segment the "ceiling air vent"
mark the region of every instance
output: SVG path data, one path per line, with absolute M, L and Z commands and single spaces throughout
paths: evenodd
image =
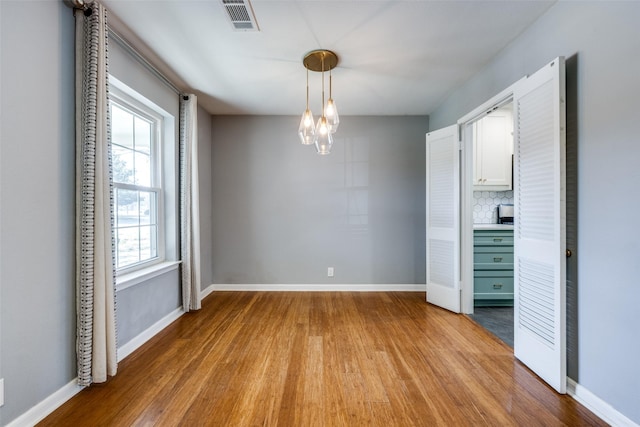
M 236 30 L 243 31 L 259 31 L 259 30 L 252 7 L 249 0 L 222 0 L 222 3 L 226 11 L 232 25 Z

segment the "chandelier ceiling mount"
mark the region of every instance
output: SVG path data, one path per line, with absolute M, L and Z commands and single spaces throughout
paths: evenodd
M 339 61 L 337 55 L 332 51 L 324 49 L 318 49 L 309 52 L 304 56 L 303 64 L 306 69 L 307 76 L 306 91 L 306 108 L 302 116 L 298 130 L 298 134 L 303 145 L 315 145 L 318 154 L 325 155 L 330 153 L 333 142 L 333 135 L 337 130 L 339 123 L 339 117 L 335 103 L 332 97 L 332 79 L 331 72 L 337 65 Z M 322 73 L 322 95 L 321 116 L 315 124 L 312 113 L 309 107 L 309 71 L 319 72 Z M 325 105 L 324 74 L 327 70 L 329 73 L 329 99 Z
M 307 53 L 304 58 L 303 63 L 304 66 L 311 71 L 320 72 L 325 71 L 329 71 L 333 69 L 337 66 L 338 62 L 338 56 L 333 52 L 329 50 L 320 49 L 314 50 Z

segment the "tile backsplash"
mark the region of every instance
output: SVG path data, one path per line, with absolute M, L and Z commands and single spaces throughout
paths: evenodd
M 500 204 L 514 204 L 513 191 L 474 191 L 473 194 L 474 201 L 473 212 L 473 218 L 475 224 L 498 223 L 497 210 L 497 206 Z

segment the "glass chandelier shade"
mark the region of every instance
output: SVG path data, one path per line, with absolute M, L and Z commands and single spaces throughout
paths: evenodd
M 325 106 L 324 77 L 324 71 L 330 71 L 337 66 L 338 58 L 336 54 L 328 50 L 321 49 L 312 51 L 306 54 L 303 61 L 304 66 L 307 70 L 306 103 L 306 108 L 301 118 L 298 133 L 302 144 L 307 145 L 314 144 L 319 155 L 325 155 L 330 153 L 334 140 L 333 134 L 336 132 L 339 122 L 339 118 L 335 104 L 331 92 L 332 84 L 331 73 L 329 79 L 330 87 L 329 100 Z M 308 79 L 309 70 L 322 73 L 322 113 L 316 124 L 314 122 L 313 116 L 309 106 L 309 84 Z
M 325 116 L 327 120 L 329 127 L 331 133 L 335 133 L 337 130 L 340 121 L 338 112 L 334 101 L 332 97 L 332 79 L 331 72 L 330 70 L 329 79 L 329 87 L 330 89 L 329 94 L 329 98 L 325 110 Z
M 332 133 L 336 133 L 339 123 L 339 117 L 335 103 L 331 97 L 327 100 L 327 105 L 325 109 L 325 116 L 327 120 L 330 132 Z
M 312 113 L 309 109 L 306 109 L 302 116 L 299 127 L 298 133 L 302 144 L 305 145 L 310 145 L 314 143 L 316 132 L 315 128 L 314 119 Z
M 315 132 L 316 134 L 315 143 L 316 149 L 318 154 L 322 155 L 326 155 L 330 153 L 333 143 L 333 135 L 331 131 L 327 120 L 324 114 L 318 121 Z
M 309 97 L 308 74 L 308 69 L 307 71 L 307 94 L 306 109 L 301 118 L 299 127 L 298 134 L 303 145 L 309 145 L 314 144 L 315 138 L 315 125 L 313 115 L 309 107 Z

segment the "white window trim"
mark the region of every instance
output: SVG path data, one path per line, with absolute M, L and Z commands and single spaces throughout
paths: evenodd
M 163 117 L 152 108 L 143 104 L 127 94 L 116 88 L 110 91 L 110 101 L 121 109 L 128 111 L 135 116 L 138 116 L 150 121 L 153 127 L 151 135 L 152 139 L 150 148 L 152 156 L 153 165 L 152 174 L 152 187 L 123 183 L 114 183 L 115 188 L 129 189 L 135 191 L 147 191 L 156 193 L 157 218 L 156 222 L 157 228 L 156 256 L 121 268 L 116 268 L 117 271 L 126 274 L 164 261 L 164 211 L 162 201 L 162 196 L 163 190 L 162 185 L 163 181 L 161 172 L 162 168 L 162 139 Z
M 165 192 L 170 190 L 166 187 L 167 179 L 163 172 L 165 168 L 165 151 L 169 142 L 173 146 L 174 136 L 166 133 L 173 133 L 175 121 L 174 115 L 168 112 L 119 80 L 112 75 L 109 75 L 110 95 L 113 99 L 135 107 L 158 122 L 158 139 L 156 148 L 159 153 L 157 160 L 158 183 L 160 190 L 158 204 L 158 239 L 160 243 L 158 247 L 158 257 L 116 271 L 116 292 L 123 290 L 179 268 L 181 261 L 177 260 L 173 250 L 167 249 L 167 240 L 166 233 L 176 226 L 167 223 Z
M 182 261 L 164 261 L 123 274 L 118 274 L 116 280 L 116 292 L 118 292 L 149 280 L 153 278 L 178 269 Z

